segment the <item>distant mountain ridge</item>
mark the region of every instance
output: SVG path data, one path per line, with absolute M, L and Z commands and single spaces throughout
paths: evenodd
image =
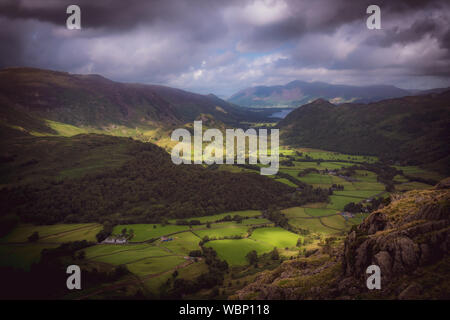
M 63 72 L 29 68 L 7 68 L 0 71 L 0 120 L 9 121 L 12 125 L 17 119 L 9 113 L 19 113 L 34 117 L 56 121 L 77 126 L 87 126 L 100 127 L 112 124 L 134 127 L 139 125 L 162 126 L 171 126 L 191 122 L 203 115 L 211 115 L 214 119 L 227 124 L 233 124 L 247 118 L 250 112 L 212 95 L 202 95 L 164 86 L 115 82 L 99 75 L 80 75 Z M 250 113 L 255 117 L 256 113 Z
M 368 103 L 390 98 L 401 97 L 414 94 L 410 91 L 390 85 L 355 86 L 345 85 L 337 85 L 321 82 L 308 82 L 296 80 L 285 85 L 265 86 L 261 86 L 251 87 L 240 91 L 229 98 L 228 101 L 245 107 L 262 107 L 277 106 L 296 107 L 314 101 L 315 99 L 322 98 L 329 100 L 334 103 L 357 102 L 361 102 Z
M 348 103 L 339 105 L 335 105 L 323 99 L 319 99 L 294 110 L 278 123 L 281 133 L 281 138 L 284 143 L 295 146 L 318 148 L 327 150 L 353 154 L 363 154 L 376 155 L 382 158 L 397 161 L 407 165 L 425 164 L 436 170 L 449 174 L 450 150 L 448 144 L 450 136 L 450 90 L 444 92 L 390 99 L 367 104 Z

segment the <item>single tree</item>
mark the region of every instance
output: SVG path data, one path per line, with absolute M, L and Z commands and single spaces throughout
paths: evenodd
M 247 261 L 248 260 L 250 265 L 255 264 L 256 264 L 258 260 L 257 253 L 255 250 L 250 251 L 246 256 Z
M 32 235 L 28 237 L 28 241 L 31 242 L 35 242 L 39 240 L 39 234 L 36 230 Z

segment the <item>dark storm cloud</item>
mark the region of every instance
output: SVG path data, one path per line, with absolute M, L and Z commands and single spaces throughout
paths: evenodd
M 255 46 L 255 48 L 260 48 L 264 42 L 271 42 L 275 39 L 281 43 L 285 41 L 294 40 L 300 38 L 305 34 L 314 33 L 331 33 L 341 26 L 359 21 L 361 27 L 365 27 L 365 19 L 362 19 L 367 7 L 372 4 L 377 4 L 382 10 L 383 18 L 388 19 L 397 19 L 419 10 L 426 16 L 428 9 L 443 9 L 448 11 L 448 6 L 444 4 L 444 0 L 436 1 L 425 0 L 399 1 L 385 0 L 379 1 L 367 0 L 359 1 L 337 0 L 332 1 L 326 0 L 318 0 L 307 2 L 301 6 L 295 5 L 300 2 L 295 0 L 289 0 L 289 6 L 291 15 L 279 22 L 259 28 L 252 28 L 246 39 L 248 47 Z M 408 30 L 412 37 L 414 32 L 423 32 L 423 28 L 427 28 L 435 24 L 431 19 L 425 19 L 415 25 L 415 30 Z M 421 26 L 424 21 L 426 26 Z
M 206 93 L 230 94 L 237 90 L 251 85 L 285 83 L 295 79 L 367 84 L 378 82 L 414 86 L 450 86 L 450 5 L 444 0 L 429 1 L 409 0 L 398 1 L 288 0 L 245 0 L 241 1 L 189 0 L 132 1 L 52 0 L 0 0 L 0 39 L 2 46 L 0 53 L 0 67 L 22 65 L 84 73 L 99 73 L 119 81 L 162 83 Z M 66 9 L 71 3 L 81 6 L 82 31 L 65 30 Z M 367 16 L 366 9 L 369 4 L 378 4 L 382 11 L 382 30 L 367 30 L 365 23 Z
M 137 0 L 118 1 L 108 0 L 95 1 L 89 0 L 56 0 L 52 1 L 24 0 L 2 0 L 0 3 L 0 11 L 3 16 L 14 19 L 34 19 L 59 25 L 64 25 L 67 17 L 64 12 L 68 6 L 72 4 L 76 4 L 82 8 L 83 27 L 88 28 L 107 28 L 108 32 L 122 30 L 129 30 L 141 24 L 151 24 L 157 21 L 164 21 L 168 23 L 173 23 L 177 25 L 184 25 L 190 28 L 197 26 L 201 26 L 201 19 L 214 18 L 214 12 L 221 8 L 220 1 L 208 0 L 197 0 L 193 1 L 185 0 L 170 1 L 164 0 L 153 0 L 149 1 Z

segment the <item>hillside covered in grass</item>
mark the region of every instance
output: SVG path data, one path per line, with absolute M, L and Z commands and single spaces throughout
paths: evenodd
M 202 95 L 164 86 L 114 82 L 99 75 L 79 75 L 47 70 L 31 68 L 8 68 L 0 70 L 0 120 L 2 124 L 12 125 L 29 129 L 30 127 L 36 131 L 51 132 L 51 128 L 41 128 L 46 124 L 41 120 L 51 120 L 79 127 L 89 127 L 101 129 L 122 125 L 134 129 L 138 127 L 166 127 L 191 122 L 203 114 L 208 115 L 220 122 L 231 124 L 235 124 L 246 119 L 260 119 L 259 115 L 248 111 L 225 101 L 213 95 Z
M 450 135 L 450 90 L 442 93 L 385 100 L 368 104 L 349 104 L 335 105 L 327 101 L 320 99 L 296 109 L 277 125 L 281 130 L 281 138 L 285 144 L 297 146 L 318 148 L 352 154 L 375 155 L 383 159 L 397 161 L 403 164 L 416 165 L 424 165 L 448 174 L 449 148 L 447 143 Z

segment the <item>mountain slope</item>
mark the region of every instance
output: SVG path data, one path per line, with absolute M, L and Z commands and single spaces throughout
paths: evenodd
M 118 83 L 97 75 L 78 75 L 61 72 L 29 68 L 7 68 L 0 71 L 0 115 L 2 120 L 7 120 L 9 124 L 17 125 L 13 122 L 16 117 L 6 116 L 10 112 L 22 112 L 32 117 L 47 119 L 77 126 L 91 126 L 100 128 L 111 125 L 122 125 L 133 128 L 137 126 L 154 126 L 158 127 L 176 125 L 191 122 L 203 114 L 212 115 L 216 120 L 229 124 L 237 123 L 250 115 L 244 110 L 212 95 L 202 95 L 162 86 L 125 83 Z
M 450 90 L 442 93 L 385 100 L 368 104 L 343 104 L 337 106 L 322 99 L 317 100 L 293 111 L 286 118 L 279 122 L 278 126 L 281 130 L 281 138 L 284 143 L 297 146 L 319 148 L 353 154 L 377 155 L 385 159 L 392 159 L 407 164 L 429 164 L 443 172 L 448 172 L 450 127 Z
M 450 264 L 450 182 L 448 178 L 432 190 L 411 191 L 398 197 L 389 205 L 374 212 L 348 234 L 343 245 L 323 245 L 322 249 L 314 255 L 285 262 L 273 271 L 265 272 L 258 276 L 254 282 L 238 292 L 233 298 L 242 299 L 450 299 L 450 281 L 447 274 Z M 381 290 L 369 290 L 366 286 L 366 268 L 374 264 L 381 268 Z
M 166 151 L 151 143 L 144 143 L 132 139 L 93 134 L 68 137 L 38 137 L 26 136 L 0 141 L 0 176 L 2 181 L 0 199 L 4 209 L 0 215 L 16 214 L 23 222 L 41 224 L 89 222 L 100 222 L 107 220 L 128 223 L 142 223 L 162 221 L 171 218 L 182 218 L 215 214 L 230 211 L 253 209 L 264 209 L 274 203 L 293 206 L 297 203 L 291 198 L 296 189 L 256 173 L 234 173 L 206 168 L 200 165 L 174 165 Z
M 251 107 L 283 106 L 294 107 L 310 102 L 318 98 L 324 98 L 332 101 L 336 103 L 351 102 L 371 102 L 389 98 L 406 96 L 412 94 L 409 91 L 392 86 L 386 85 L 378 85 L 361 87 L 357 86 L 340 85 L 336 85 L 320 82 L 307 82 L 296 80 L 285 85 L 271 86 L 260 86 L 248 88 L 237 93 L 230 97 L 228 101 L 242 106 Z

